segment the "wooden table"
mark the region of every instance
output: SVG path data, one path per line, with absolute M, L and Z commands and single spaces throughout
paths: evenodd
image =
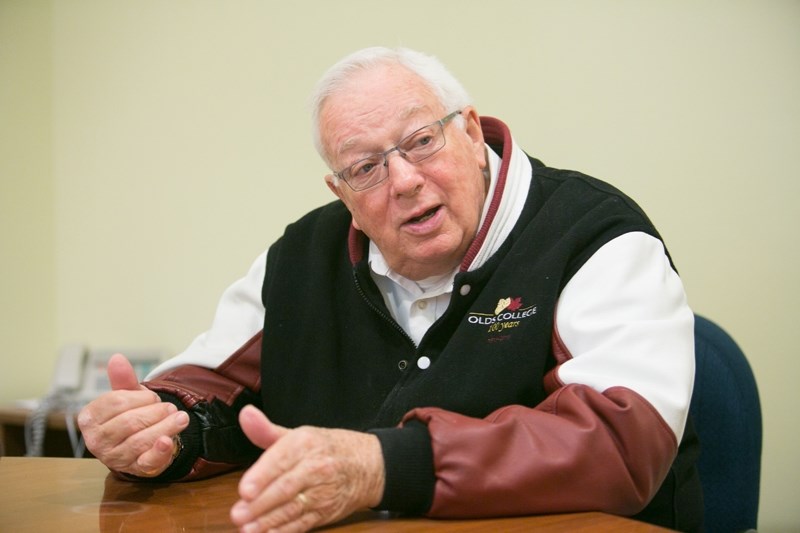
M 144 531 L 150 533 L 201 531 L 227 532 L 236 530 L 229 519 L 228 511 L 237 498 L 236 488 L 241 471 L 210 479 L 187 483 L 159 484 L 122 482 L 109 475 L 107 469 L 96 459 L 40 458 L 3 457 L 0 461 L 0 531 L 17 533 L 50 531 L 77 532 L 131 532 Z M 632 520 L 600 513 L 583 513 L 483 520 L 435 520 L 393 517 L 385 513 L 364 511 L 324 530 L 338 532 L 402 532 L 421 531 L 448 532 L 476 532 L 481 531 L 604 532 L 655 533 L 667 530 Z

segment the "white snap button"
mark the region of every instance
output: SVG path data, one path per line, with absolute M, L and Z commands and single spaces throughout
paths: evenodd
M 467 284 L 465 284 L 460 287 L 460 293 L 463 297 L 464 296 L 468 295 L 471 289 L 471 286 Z
M 417 364 L 418 367 L 423 370 L 427 369 L 430 365 L 431 361 L 427 356 L 423 356 L 418 359 Z
M 427 301 L 423 300 L 417 303 L 418 308 L 423 310 L 426 309 L 427 305 Z

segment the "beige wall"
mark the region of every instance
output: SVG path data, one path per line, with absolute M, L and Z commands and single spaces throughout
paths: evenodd
M 294 218 L 331 197 L 321 179 L 324 169 L 310 145 L 306 95 L 323 69 L 348 51 L 371 44 L 408 45 L 438 54 L 471 90 L 480 113 L 504 118 L 524 148 L 551 165 L 578 169 L 613 182 L 638 199 L 662 231 L 683 275 L 693 307 L 726 327 L 747 352 L 761 388 L 765 430 L 760 530 L 770 533 L 800 529 L 796 492 L 800 463 L 796 408 L 800 401 L 798 345 L 798 224 L 800 125 L 800 1 L 659 2 L 619 1 L 410 1 L 381 8 L 373 1 L 306 2 L 236 1 L 0 0 L 0 244 L 0 325 L 3 341 L 0 401 L 44 393 L 57 346 L 74 340 L 97 346 L 155 346 L 174 353 L 208 325 L 217 297 Z
M 42 393 L 48 379 L 56 344 L 55 227 L 52 140 L 52 53 L 51 8 L 46 2 L 11 2 L 0 0 L 0 343 L 0 404 L 15 398 Z

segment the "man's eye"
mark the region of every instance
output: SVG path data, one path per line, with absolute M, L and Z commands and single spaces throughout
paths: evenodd
M 426 130 L 426 131 L 419 132 L 407 140 L 407 142 L 403 143 L 405 148 L 404 151 L 410 151 L 425 148 L 435 141 L 434 134 L 430 131 Z
M 421 147 L 425 146 L 429 144 L 433 141 L 433 136 L 431 135 L 426 135 L 417 139 L 415 145 Z
M 355 177 L 366 176 L 373 172 L 376 167 L 376 163 L 370 161 L 365 162 L 354 165 L 352 172 L 352 175 Z

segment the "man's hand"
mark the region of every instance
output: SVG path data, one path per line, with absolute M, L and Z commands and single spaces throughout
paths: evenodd
M 259 459 L 243 476 L 239 484 L 240 500 L 231 508 L 231 517 L 234 523 L 247 533 L 266 531 L 306 531 L 314 527 L 340 520 L 357 510 L 377 505 L 382 500 L 384 485 L 384 466 L 381 448 L 376 436 L 348 430 L 302 427 L 292 430 L 273 424 L 256 408 L 248 406 L 241 410 L 239 419 L 242 429 L 253 443 L 266 450 Z
M 82 409 L 78 417 L 78 423 L 88 449 L 102 462 L 111 469 L 143 477 L 152 477 L 161 473 L 171 464 L 174 450 L 173 437 L 188 426 L 189 420 L 188 414 L 167 402 L 161 402 L 157 394 L 140 385 L 134 370 L 128 360 L 122 354 L 115 354 L 109 361 L 107 370 L 112 390 L 94 400 Z

